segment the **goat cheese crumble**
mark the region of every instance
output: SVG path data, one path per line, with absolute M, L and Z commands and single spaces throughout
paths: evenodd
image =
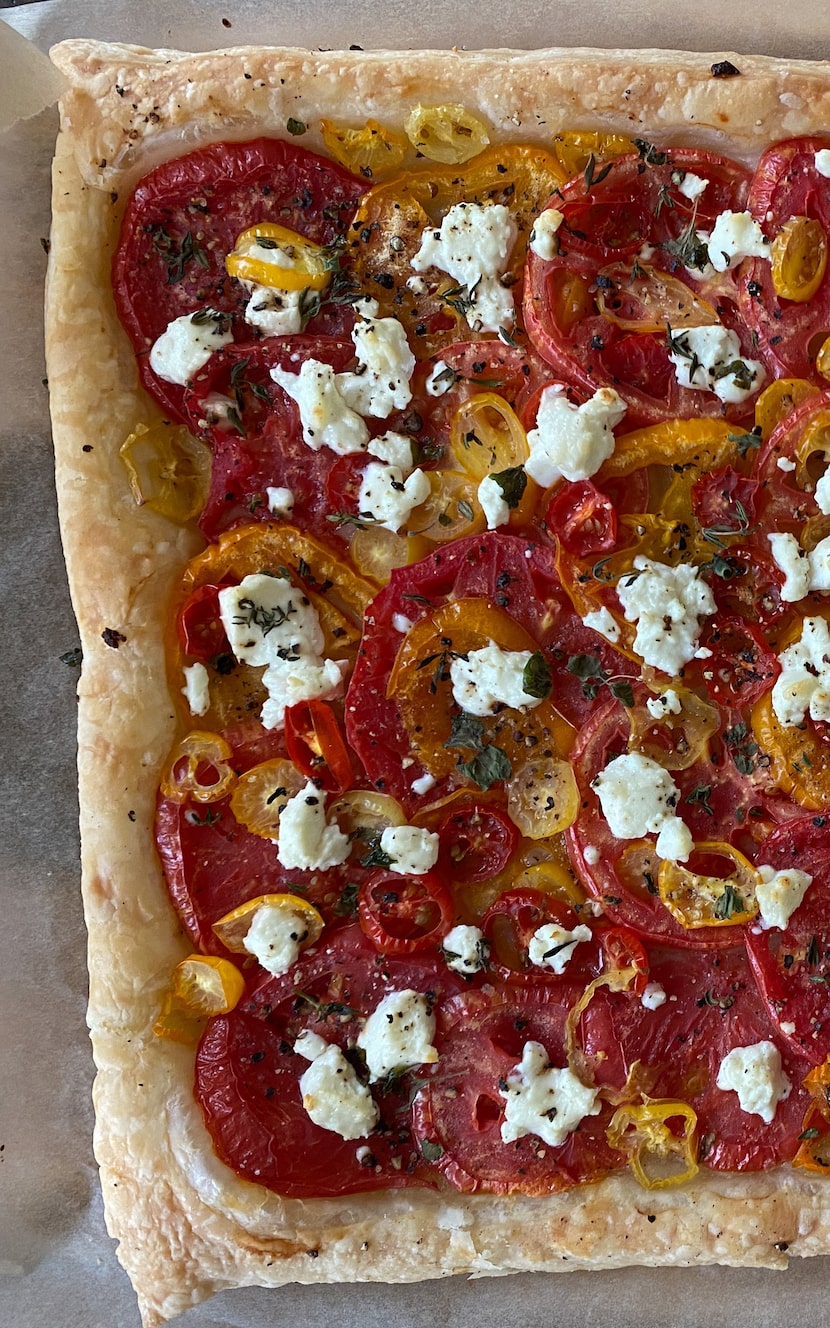
M 671 335 L 669 342 L 669 357 L 675 369 L 676 382 L 681 386 L 693 390 L 713 392 L 724 404 L 740 404 L 757 391 L 765 381 L 766 373 L 762 362 L 744 356 L 736 333 L 719 324 L 686 328 Z
M 825 618 L 804 618 L 800 639 L 784 649 L 779 656 L 781 671 L 773 687 L 771 697 L 774 714 L 783 727 L 792 727 L 801 724 L 808 712 L 813 720 L 830 722 L 830 632 Z
M 619 839 L 637 839 L 653 833 L 657 835 L 656 850 L 661 858 L 684 862 L 692 852 L 694 842 L 688 828 L 675 811 L 680 799 L 680 791 L 670 774 L 651 758 L 633 751 L 613 759 L 592 781 L 592 787 L 598 796 L 603 814 L 613 835 Z
M 149 356 L 151 368 L 164 381 L 185 387 L 200 369 L 204 367 L 214 352 L 233 341 L 230 319 L 227 315 L 208 307 L 172 320 L 153 344 Z
M 299 1084 L 304 1110 L 315 1124 L 348 1140 L 366 1137 L 378 1124 L 379 1110 L 367 1086 L 361 1083 L 354 1068 L 337 1045 L 326 1043 L 324 1039 L 309 1031 L 304 1031 L 294 1043 L 294 1052 L 312 1062 L 300 1078 Z
M 560 1147 L 586 1116 L 598 1115 L 602 1104 L 598 1100 L 598 1090 L 585 1086 L 569 1068 L 556 1068 L 550 1064 L 547 1052 L 542 1044 L 533 1041 L 525 1043 L 521 1061 L 510 1070 L 498 1092 L 505 1100 L 504 1119 L 501 1126 L 501 1138 L 506 1144 L 530 1134 L 537 1137 L 552 1147 Z
M 523 682 L 524 670 L 532 657 L 531 652 L 504 650 L 491 640 L 486 647 L 469 651 L 466 658 L 459 657 L 452 660 L 450 667 L 453 699 L 466 713 L 480 717 L 492 715 L 502 706 L 518 709 L 523 707 L 532 708 L 538 705 L 542 698 L 532 696 L 524 690 Z
M 440 843 L 438 834 L 419 827 L 405 825 L 385 827 L 380 838 L 380 849 L 390 857 L 389 870 L 404 875 L 424 875 L 434 866 L 438 858 Z
M 329 824 L 326 817 L 325 796 L 312 781 L 308 781 L 303 789 L 287 801 L 280 815 L 277 849 L 278 860 L 284 867 L 305 870 L 325 870 L 345 862 L 351 850 L 350 839 L 334 824 Z
M 441 949 L 447 965 L 451 970 L 467 976 L 474 974 L 486 966 L 489 949 L 489 944 L 485 939 L 482 931 L 476 926 L 460 924 L 450 930 L 443 939 Z
M 528 432 L 527 439 L 530 453 L 524 467 L 528 475 L 545 489 L 561 477 L 572 482 L 590 478 L 613 453 L 615 444 L 613 430 L 621 421 L 627 409 L 626 405 L 612 388 L 599 388 L 585 404 L 575 406 L 567 398 L 561 385 L 555 384 L 543 390 L 538 409 L 535 428 Z
M 712 590 L 694 565 L 680 563 L 676 568 L 638 555 L 633 562 L 636 576 L 622 577 L 617 586 L 617 592 L 626 620 L 638 624 L 632 649 L 648 664 L 672 676 L 678 675 L 684 665 L 694 658 L 699 645 L 700 619 L 715 612 L 716 606 Z
M 562 975 L 571 959 L 578 944 L 592 940 L 592 933 L 589 928 L 581 924 L 570 931 L 557 923 L 545 924 L 536 930 L 530 941 L 528 949 L 528 957 L 535 966 L 548 968 L 558 975 Z
M 420 248 L 412 260 L 413 270 L 420 274 L 433 266 L 446 273 L 465 290 L 469 308 L 466 316 L 472 330 L 497 332 L 501 326 L 511 325 L 515 318 L 512 292 L 499 281 L 506 269 L 517 234 L 516 223 L 508 207 L 502 204 L 483 204 L 461 202 L 451 207 L 443 218 L 440 228 L 430 228 L 424 231 Z
M 724 1057 L 719 1068 L 716 1083 L 718 1088 L 724 1091 L 733 1091 L 737 1094 L 740 1108 L 744 1113 L 758 1115 L 767 1124 L 772 1124 L 778 1103 L 789 1096 L 792 1085 L 783 1070 L 780 1052 L 772 1042 L 765 1040 L 749 1046 L 735 1048 Z
M 768 865 L 759 865 L 757 869 L 761 879 L 755 890 L 762 926 L 766 929 L 775 928 L 785 930 L 793 913 L 798 909 L 813 879 L 812 875 L 795 868 L 777 870 Z
M 394 1070 L 403 1070 L 417 1065 L 435 1063 L 438 1059 L 438 1053 L 432 1042 L 435 1032 L 435 1019 L 427 996 L 410 989 L 389 993 L 368 1018 L 357 1040 L 357 1045 L 364 1051 L 371 1082 L 379 1080 Z

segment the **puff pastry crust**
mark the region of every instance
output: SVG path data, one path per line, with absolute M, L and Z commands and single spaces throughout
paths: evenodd
M 95 1140 L 110 1230 L 136 1289 L 147 1328 L 232 1285 L 355 1280 L 406 1281 L 449 1275 L 698 1263 L 783 1267 L 789 1257 L 830 1252 L 830 1189 L 788 1168 L 749 1177 L 709 1174 L 683 1189 L 647 1194 L 626 1174 L 551 1198 L 465 1196 L 408 1191 L 316 1201 L 287 1201 L 237 1178 L 216 1159 L 191 1096 L 193 1052 L 153 1036 L 152 1025 L 172 967 L 186 952 L 153 849 L 152 822 L 157 773 L 171 741 L 175 708 L 165 694 L 163 640 L 165 606 L 183 563 L 197 550 L 197 537 L 132 502 L 118 457 L 119 444 L 148 410 L 129 343 L 116 318 L 108 275 L 124 201 L 137 178 L 158 161 L 215 140 L 284 134 L 289 116 L 309 123 L 304 145 L 318 150 L 320 116 L 361 124 L 369 116 L 398 128 L 413 103 L 462 102 L 490 122 L 496 141 L 548 141 L 558 130 L 593 129 L 641 134 L 658 143 L 697 144 L 752 162 L 768 142 L 830 125 L 830 66 L 730 55 L 740 77 L 712 78 L 711 65 L 725 56 L 658 51 L 313 52 L 285 49 L 236 49 L 195 55 L 73 40 L 54 48 L 52 59 L 68 79 L 54 166 L 54 213 L 47 299 L 47 344 L 62 532 L 85 658 L 80 687 L 79 740 L 84 897 L 89 931 L 90 1024 L 97 1067 Z

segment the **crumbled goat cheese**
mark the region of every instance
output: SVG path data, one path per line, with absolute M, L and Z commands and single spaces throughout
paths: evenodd
M 830 632 L 825 618 L 804 618 L 800 639 L 784 649 L 779 656 L 781 671 L 772 689 L 772 708 L 779 722 L 785 727 L 800 726 L 808 712 L 813 720 L 830 722 Z
M 442 941 L 442 952 L 448 967 L 453 971 L 466 975 L 472 975 L 486 966 L 489 949 L 489 944 L 485 939 L 482 931 L 476 926 L 459 924 L 450 930 Z
M 798 909 L 812 881 L 812 875 L 795 868 L 777 870 L 768 865 L 759 865 L 757 869 L 762 881 L 756 885 L 756 897 L 759 907 L 762 926 L 766 929 L 776 928 L 780 930 L 785 930 L 793 913 Z
M 392 623 L 394 630 L 402 634 L 409 632 L 413 626 L 413 621 L 403 614 L 397 612 L 393 614 Z
M 759 389 L 765 380 L 766 374 L 761 361 L 747 358 L 743 355 L 737 333 L 717 324 L 688 328 L 673 334 L 669 344 L 669 357 L 675 369 L 676 382 L 682 387 L 714 393 L 724 404 L 740 404 Z
M 358 371 L 341 373 L 336 376 L 338 391 L 348 407 L 362 415 L 384 419 L 395 410 L 404 409 L 412 399 L 410 380 L 415 367 L 415 358 L 409 347 L 403 326 L 394 318 L 358 317 L 351 334 L 359 364 Z
M 780 1052 L 773 1042 L 765 1040 L 749 1046 L 735 1048 L 724 1057 L 719 1068 L 716 1082 L 718 1088 L 724 1091 L 733 1091 L 737 1094 L 740 1108 L 744 1113 L 758 1115 L 767 1124 L 772 1124 L 778 1103 L 789 1096 L 792 1085 L 783 1070 Z
M 300 290 L 277 289 L 252 283 L 244 283 L 249 286 L 251 295 L 244 314 L 244 319 L 249 325 L 262 331 L 268 336 L 280 336 L 297 334 L 302 331 L 303 324 L 302 303 L 304 292 Z
M 644 1008 L 651 1010 L 656 1010 L 666 1002 L 666 994 L 664 989 L 657 982 L 647 983 L 641 997 L 641 1003 Z
M 412 792 L 418 796 L 422 796 L 431 790 L 436 785 L 436 778 L 428 772 L 413 781 L 411 787 Z
M 626 620 L 638 624 L 632 648 L 647 664 L 675 677 L 694 656 L 699 645 L 700 617 L 716 612 L 714 596 L 708 584 L 699 574 L 699 569 L 687 563 L 672 567 L 638 555 L 633 562 L 637 577 L 622 577 L 617 586 L 617 592 Z
M 489 530 L 493 530 L 509 522 L 510 516 L 510 508 L 504 497 L 503 489 L 493 477 L 487 475 L 480 482 L 477 493 L 479 503 L 485 516 Z
M 382 435 L 370 440 L 367 449 L 368 453 L 381 461 L 398 468 L 403 472 L 407 473 L 412 470 L 414 461 L 411 439 L 406 435 L 390 431 Z
M 776 461 L 777 466 L 782 472 L 791 473 L 797 469 L 796 463 L 787 457 L 781 456 Z
M 454 386 L 456 379 L 456 373 L 442 360 L 438 360 L 425 381 L 425 388 L 428 395 L 435 397 L 440 397 Z
M 431 491 L 430 482 L 424 471 L 416 469 L 404 480 L 402 471 L 397 467 L 378 461 L 368 463 L 363 472 L 358 498 L 358 514 L 395 534 L 405 523 L 413 510 L 425 501 Z
M 677 186 L 679 192 L 685 197 L 694 203 L 703 193 L 708 186 L 710 180 L 699 176 L 691 172 L 685 172 L 684 177 Z
M 540 214 L 534 221 L 529 240 L 529 247 L 533 253 L 545 261 L 549 261 L 555 257 L 559 250 L 559 245 L 557 233 L 564 219 L 564 214 L 556 208 L 549 208 Z
M 304 1109 L 315 1124 L 348 1140 L 366 1137 L 378 1123 L 379 1111 L 367 1086 L 361 1083 L 354 1068 L 336 1044 L 329 1044 L 313 1033 L 305 1032 L 298 1037 L 294 1045 L 294 1051 L 312 1062 L 300 1078 L 299 1085 Z
M 599 849 L 593 845 L 588 845 L 584 851 L 584 857 L 585 861 L 589 866 L 593 866 L 599 863 L 601 856 Z
M 312 781 L 308 781 L 303 789 L 287 801 L 280 815 L 277 849 L 278 860 L 284 867 L 305 870 L 324 870 L 342 864 L 350 854 L 351 845 L 348 836 L 342 833 L 336 824 L 329 824 L 326 818 L 325 797 Z
M 363 1049 L 371 1081 L 375 1082 L 395 1070 L 400 1070 L 423 1064 L 432 1064 L 438 1060 L 438 1051 L 431 1045 L 435 1030 L 435 1019 L 427 996 L 410 989 L 389 993 L 369 1017 L 357 1040 L 358 1046 Z
M 166 382 L 186 386 L 199 370 L 205 366 L 214 352 L 233 341 L 229 316 L 206 307 L 193 314 L 186 314 L 171 321 L 164 332 L 157 338 L 150 351 L 150 365 L 154 372 Z
M 828 466 L 824 473 L 819 479 L 815 487 L 814 496 L 817 504 L 821 512 L 825 515 L 830 515 L 830 466 Z
M 303 593 L 287 578 L 257 573 L 246 576 L 238 586 L 226 587 L 219 591 L 220 616 L 232 651 L 238 661 L 255 667 L 266 666 L 262 681 L 269 695 L 260 713 L 265 728 L 282 727 L 286 707 L 303 700 L 332 695 L 341 688 L 347 662 L 322 659 L 324 636 L 316 611 Z
M 547 488 L 561 476 L 570 481 L 580 481 L 591 477 L 613 453 L 615 444 L 613 430 L 621 421 L 626 411 L 626 405 L 612 388 L 599 388 L 585 404 L 576 407 L 568 400 L 561 385 L 555 384 L 544 389 L 540 400 L 535 427 L 527 435 L 530 454 L 525 466 L 526 473 L 541 486 Z
M 243 940 L 243 945 L 248 952 L 256 957 L 262 967 L 275 976 L 280 976 L 287 972 L 296 961 L 304 943 L 308 938 L 308 920 L 300 910 L 287 906 L 261 904 L 255 911 L 252 922 Z
M 748 257 L 770 258 L 770 243 L 764 238 L 759 224 L 749 212 L 735 212 L 728 210 L 718 215 L 710 235 L 701 235 L 707 244 L 710 261 L 716 272 L 723 272 L 733 268 Z
M 815 154 L 814 160 L 816 169 L 819 174 L 826 178 L 830 178 L 830 150 L 826 149 L 820 149 Z
M 656 850 L 659 856 L 673 860 L 685 861 L 693 849 L 693 839 L 688 829 L 675 812 L 681 794 L 671 775 L 654 760 L 634 751 L 614 759 L 595 778 L 591 784 L 599 799 L 603 814 L 613 835 L 619 839 L 637 839 L 652 833 L 657 834 Z
M 198 662 L 183 668 L 185 684 L 181 690 L 187 701 L 191 714 L 198 716 L 204 715 L 210 707 L 209 676 L 204 664 Z
M 830 535 L 821 541 L 809 552 L 802 549 L 794 534 L 782 532 L 772 532 L 768 536 L 774 561 L 786 578 L 780 592 L 782 600 L 795 603 L 812 591 L 830 591 Z
M 294 374 L 276 365 L 271 371 L 271 377 L 296 404 L 299 410 L 303 441 L 316 452 L 326 445 L 340 456 L 365 450 L 369 436 L 368 429 L 361 417 L 346 404 L 338 388 L 337 378 L 331 366 L 312 359 L 304 361 L 298 374 Z
M 597 610 L 589 613 L 581 620 L 585 626 L 601 635 L 611 643 L 616 643 L 620 636 L 620 627 L 607 608 L 604 606 Z
M 668 714 L 679 714 L 682 709 L 681 701 L 675 690 L 670 688 L 663 693 L 646 699 L 646 708 L 655 719 L 660 720 Z
M 446 273 L 457 283 L 465 288 L 470 307 L 466 318 L 473 331 L 497 332 L 501 326 L 512 325 L 515 317 L 512 292 L 499 281 L 506 269 L 517 234 L 516 223 L 508 207 L 502 204 L 480 204 L 463 202 L 450 207 L 438 229 L 430 228 L 424 231 L 420 248 L 411 263 L 415 272 L 424 272 L 433 266 Z
M 380 849 L 390 857 L 389 870 L 404 875 L 424 875 L 437 863 L 440 845 L 438 834 L 419 827 L 405 825 L 385 827 L 380 838 Z
M 504 650 L 491 640 L 486 647 L 469 651 L 466 658 L 459 657 L 451 660 L 450 675 L 454 700 L 466 713 L 481 717 L 491 715 L 502 706 L 518 709 L 522 707 L 533 708 L 539 704 L 541 698 L 534 697 L 525 691 L 523 685 L 524 670 L 532 657 L 531 652 Z
M 538 967 L 547 967 L 559 976 L 563 974 L 578 944 L 592 940 L 592 934 L 589 928 L 581 924 L 569 931 L 556 923 L 542 925 L 536 930 L 529 943 L 528 956 L 532 964 Z
M 552 1147 L 560 1147 L 586 1116 L 599 1114 L 602 1103 L 597 1101 L 598 1090 L 586 1087 L 568 1067 L 559 1069 L 551 1065 L 546 1050 L 540 1043 L 532 1041 L 525 1044 L 521 1062 L 512 1068 L 499 1091 L 505 1102 L 504 1119 L 501 1126 L 501 1139 L 508 1144 L 527 1135 L 534 1135 Z
M 269 510 L 273 515 L 283 518 L 289 518 L 293 511 L 295 501 L 294 492 L 290 488 L 268 486 L 266 490 Z

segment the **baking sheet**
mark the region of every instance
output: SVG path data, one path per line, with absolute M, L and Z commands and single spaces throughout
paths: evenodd
M 106 1235 L 91 1148 L 91 1062 L 84 1024 L 85 976 L 74 787 L 74 669 L 60 658 L 78 644 L 60 558 L 52 477 L 40 304 L 49 213 L 49 164 L 57 117 L 48 109 L 0 137 L 0 206 L 4 240 L 0 292 L 0 494 L 4 548 L 1 574 L 5 686 L 0 691 L 0 730 L 3 736 L 0 860 L 4 961 L 0 968 L 0 1064 L 0 1322 L 10 1328 L 139 1328 L 135 1300 Z M 296 9 L 284 0 L 262 3 L 81 3 L 77 0 L 51 0 L 4 12 L 6 19 L 43 50 L 64 37 L 85 36 L 198 49 L 254 41 L 307 45 L 383 47 L 474 45 L 654 45 L 820 58 L 825 50 L 826 6 L 757 0 L 743 18 L 725 11 L 721 0 L 700 0 L 693 6 L 633 0 L 559 0 L 558 5 L 501 4 L 489 19 L 469 0 L 449 5 L 392 0 L 341 4 L 338 16 L 318 0 Z M 811 1260 L 782 1273 L 723 1269 L 624 1271 L 553 1278 L 539 1275 L 470 1282 L 460 1279 L 402 1287 L 364 1286 L 240 1290 L 225 1294 L 179 1318 L 180 1328 L 256 1328 L 281 1323 L 330 1328 L 331 1323 L 379 1328 L 393 1319 L 402 1328 L 437 1323 L 515 1328 L 587 1328 L 601 1318 L 605 1328 L 693 1328 L 728 1322 L 736 1328 L 770 1328 L 791 1317 L 812 1328 L 830 1324 L 827 1260 Z

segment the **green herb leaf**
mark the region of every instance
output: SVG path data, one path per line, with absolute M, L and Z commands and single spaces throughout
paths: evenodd
M 78 646 L 60 655 L 59 660 L 69 667 L 76 668 L 80 668 L 83 660 L 83 653 L 82 648 Z
M 717 901 L 715 907 L 715 917 L 720 920 L 730 920 L 735 913 L 745 912 L 745 904 L 742 898 L 732 885 L 727 883 L 723 893 Z
M 334 907 L 334 913 L 338 916 L 342 917 L 355 915 L 357 911 L 357 899 L 360 885 L 356 882 L 348 882 L 341 893 Z
M 452 716 L 450 736 L 443 745 L 447 748 L 466 748 L 475 751 L 481 751 L 483 747 L 483 740 L 484 728 L 482 720 L 465 712 Z
M 421 1156 L 428 1162 L 435 1162 L 443 1156 L 444 1150 L 443 1146 L 439 1143 L 428 1140 L 423 1140 L 420 1146 Z
M 524 468 L 519 465 L 494 474 L 490 477 L 501 489 L 503 498 L 509 508 L 514 509 L 519 505 L 526 489 L 527 477 Z
M 459 763 L 459 770 L 486 792 L 494 783 L 508 779 L 512 773 L 511 763 L 505 752 L 495 746 L 487 746 L 477 753 L 471 761 Z
M 307 127 L 306 123 L 293 117 L 289 117 L 286 123 L 286 128 L 289 134 L 293 136 L 299 136 L 304 135 L 307 131 Z
M 709 801 L 712 790 L 712 785 L 698 785 L 686 795 L 684 801 L 690 805 L 699 805 L 708 816 L 715 816 Z
M 522 680 L 522 688 L 526 694 L 537 699 L 543 699 L 550 695 L 552 684 L 551 669 L 540 652 L 534 652 L 523 669 Z
M 631 682 L 623 679 L 613 681 L 608 684 L 610 694 L 616 699 L 629 708 L 633 707 L 635 703 L 633 688 Z
M 650 165 L 662 165 L 667 163 L 669 159 L 668 154 L 657 149 L 645 139 L 636 138 L 632 141 L 638 152 L 640 159 Z

